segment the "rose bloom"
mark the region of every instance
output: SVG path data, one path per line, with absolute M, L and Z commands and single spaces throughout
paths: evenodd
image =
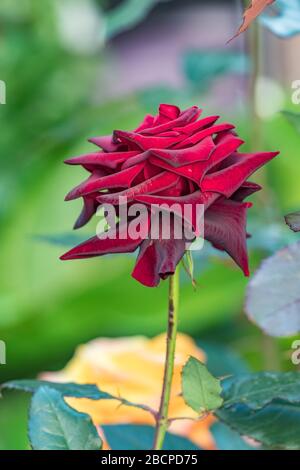
M 101 150 L 67 160 L 66 164 L 81 165 L 90 173 L 89 178 L 70 192 L 65 199 L 70 200 L 83 197 L 84 208 L 74 227 L 79 228 L 88 222 L 100 206 L 106 203 L 114 205 L 118 215 L 120 198 L 126 198 L 128 205 L 139 203 L 146 205 L 146 214 L 141 222 L 142 228 L 140 236 L 131 237 L 127 225 L 119 221 L 116 237 L 101 237 L 96 236 L 73 248 L 60 258 L 64 260 L 93 257 L 113 253 L 132 252 L 139 248 L 139 255 L 132 276 L 146 286 L 157 286 L 161 280 L 173 274 L 186 249 L 186 238 L 176 239 L 174 226 L 179 223 L 188 227 L 193 237 L 201 235 L 218 249 L 226 251 L 248 277 L 249 273 L 246 240 L 246 222 L 247 210 L 252 204 L 243 201 L 246 197 L 262 188 L 256 184 L 248 181 L 248 177 L 263 165 L 276 156 L 279 152 L 240 153 L 238 149 L 244 142 L 236 135 L 233 125 L 228 123 L 217 124 L 218 116 L 211 116 L 199 119 L 201 111 L 196 105 L 184 111 L 173 105 L 160 104 L 158 116 L 147 115 L 138 128 L 131 132 L 115 130 L 113 135 L 91 139 Z M 161 205 L 172 214 L 169 239 L 145 237 L 150 231 L 149 215 L 155 205 Z M 199 204 L 204 205 L 204 234 L 198 234 L 196 224 L 196 209 Z M 193 208 L 189 217 L 178 220 L 178 212 L 171 210 L 175 203 L 182 209 L 189 204 Z
M 164 334 L 151 339 L 140 336 L 114 339 L 97 339 L 78 348 L 73 358 L 65 368 L 59 372 L 44 373 L 42 379 L 58 382 L 73 382 L 81 384 L 95 384 L 103 391 L 128 400 L 134 403 L 146 405 L 157 411 L 159 407 L 164 370 L 166 339 Z M 186 405 L 181 395 L 181 371 L 190 356 L 196 357 L 204 363 L 205 357 L 203 352 L 190 337 L 183 334 L 178 334 L 177 340 L 174 372 L 169 411 L 169 418 L 190 418 L 177 420 L 171 424 L 170 431 L 188 438 L 203 449 L 215 449 L 214 442 L 209 429 L 214 419 L 211 415 L 201 420 L 197 414 Z M 141 425 L 154 425 L 154 418 L 150 413 L 138 408 L 121 405 L 119 401 L 113 400 L 98 400 L 67 398 L 68 404 L 79 411 L 89 414 L 96 426 L 126 423 Z

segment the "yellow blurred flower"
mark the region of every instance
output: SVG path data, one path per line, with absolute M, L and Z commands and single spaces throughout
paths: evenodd
M 151 339 L 139 336 L 114 339 L 96 339 L 85 345 L 79 347 L 74 356 L 64 369 L 60 372 L 43 374 L 43 379 L 62 382 L 74 382 L 82 384 L 96 384 L 101 390 L 126 399 L 132 402 L 146 405 L 158 411 L 162 385 L 165 358 L 166 340 L 165 334 Z M 175 364 L 169 413 L 169 418 L 182 418 L 171 423 L 170 431 L 186 437 L 201 447 L 207 449 L 214 449 L 214 442 L 209 429 L 213 421 L 211 416 L 201 420 L 197 420 L 197 414 L 187 406 L 181 396 L 181 371 L 189 356 L 193 356 L 204 362 L 206 356 L 189 336 L 178 333 L 176 351 Z M 154 425 L 154 420 L 151 414 L 141 409 L 125 406 L 114 400 L 105 400 L 95 401 L 88 399 L 67 398 L 67 402 L 77 410 L 89 414 L 97 426 L 123 423 Z

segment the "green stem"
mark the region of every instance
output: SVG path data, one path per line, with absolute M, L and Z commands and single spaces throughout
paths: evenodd
M 162 449 L 169 422 L 168 417 L 169 404 L 170 400 L 174 366 L 178 317 L 179 293 L 179 267 L 178 265 L 173 276 L 170 277 L 169 282 L 169 296 L 168 319 L 167 341 L 167 345 L 165 366 L 160 406 L 158 414 L 156 432 L 154 444 L 154 450 L 160 450 Z

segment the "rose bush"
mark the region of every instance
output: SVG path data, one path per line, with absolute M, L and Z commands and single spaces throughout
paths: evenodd
M 177 239 L 174 235 L 178 214 L 171 209 L 175 204 L 182 208 L 188 204 L 193 208 L 189 218 L 180 219 L 180 223 L 189 227 L 194 237 L 198 235 L 196 224 L 196 210 L 199 204 L 204 205 L 204 233 L 200 234 L 217 248 L 226 251 L 241 268 L 247 277 L 249 273 L 246 240 L 246 213 L 251 204 L 243 201 L 246 197 L 259 190 L 260 186 L 247 180 L 250 175 L 267 162 L 276 156 L 279 152 L 239 153 L 238 148 L 244 143 L 234 132 L 234 126 L 228 123 L 215 124 L 219 116 L 212 116 L 199 119 L 202 110 L 195 106 L 181 112 L 177 106 L 161 104 L 158 116 L 147 115 L 141 125 L 132 132 L 116 130 L 113 135 L 91 139 L 91 141 L 103 150 L 66 160 L 69 165 L 82 165 L 90 174 L 89 178 L 70 192 L 65 199 L 70 200 L 82 197 L 84 202 L 84 208 L 74 227 L 79 228 L 88 222 L 102 204 L 108 203 L 115 205 L 118 214 L 120 197 L 127 199 L 129 205 L 135 203 L 143 203 L 148 208 L 148 212 L 142 220 L 143 229 L 139 237 L 133 238 L 129 234 L 127 225 L 119 221 L 117 237 L 109 238 L 109 232 L 105 238 L 96 236 L 75 247 L 60 258 L 64 260 L 93 257 L 113 253 L 134 252 L 139 246 L 140 250 L 132 276 L 146 286 L 157 286 L 160 280 L 174 273 L 176 266 L 183 256 L 186 249 L 186 238 Z M 149 215 L 155 205 L 164 204 L 164 210 L 172 212 L 170 239 L 145 237 L 150 231 Z
M 82 384 L 97 384 L 100 389 L 113 395 L 121 397 L 135 403 L 145 404 L 155 410 L 159 408 L 161 385 L 163 379 L 165 355 L 165 335 L 161 335 L 151 339 L 143 337 L 136 337 L 112 339 L 97 339 L 78 348 L 74 357 L 66 367 L 60 372 L 43 374 L 42 378 L 48 380 L 56 382 L 74 382 Z M 211 416 L 199 421 L 198 414 L 186 405 L 181 395 L 181 372 L 190 355 L 204 362 L 205 354 L 197 346 L 191 338 L 183 334 L 178 334 L 176 350 L 176 355 L 169 412 L 169 418 L 181 418 L 171 424 L 170 431 L 187 437 L 202 448 L 214 449 L 214 442 L 209 427 L 214 420 Z M 97 426 L 123 423 L 155 425 L 154 420 L 151 414 L 141 409 L 123 405 L 113 400 L 96 400 L 67 398 L 65 400 L 75 409 L 89 414 Z

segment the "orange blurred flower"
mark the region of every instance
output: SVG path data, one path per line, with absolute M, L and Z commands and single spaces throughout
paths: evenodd
M 113 339 L 97 339 L 78 348 L 74 356 L 64 369 L 59 372 L 42 374 L 44 379 L 62 382 L 74 382 L 84 384 L 96 384 L 101 390 L 126 399 L 132 402 L 146 405 L 158 411 L 162 386 L 165 356 L 166 338 L 164 334 L 151 339 L 142 336 Z M 211 415 L 199 421 L 196 413 L 186 405 L 181 395 L 181 370 L 189 356 L 193 356 L 204 362 L 206 357 L 203 352 L 189 336 L 182 334 L 178 334 L 177 340 L 175 364 L 169 413 L 169 418 L 182 418 L 171 423 L 170 431 L 188 438 L 196 444 L 205 449 L 214 449 L 214 442 L 209 429 L 214 419 Z M 104 400 L 96 401 L 88 399 L 67 398 L 67 402 L 77 410 L 89 414 L 97 426 L 123 423 L 154 425 L 154 419 L 150 413 L 141 409 L 125 406 L 114 400 Z

